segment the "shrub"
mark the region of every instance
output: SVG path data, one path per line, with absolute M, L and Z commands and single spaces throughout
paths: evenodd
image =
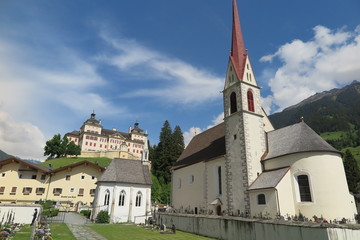
M 99 212 L 96 218 L 96 223 L 109 223 L 110 221 L 110 217 L 108 213 L 108 211 L 105 211 L 103 210 Z
M 59 212 L 59 209 L 52 208 L 54 209 L 44 209 L 42 213 L 43 216 L 52 217 L 57 216 Z
M 91 210 L 81 210 L 80 213 L 82 215 L 89 219 L 91 214 Z

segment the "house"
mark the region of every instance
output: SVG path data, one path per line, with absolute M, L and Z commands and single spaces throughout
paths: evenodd
M 86 120 L 80 128 L 80 131 L 73 131 L 65 134 L 69 141 L 73 142 L 77 145 L 81 147 L 81 157 L 99 157 L 118 158 L 137 159 L 148 163 L 149 156 L 148 143 L 147 138 L 148 134 L 139 128 L 139 122 L 134 123 L 134 128 L 130 127 L 128 132 L 122 132 L 115 129 L 106 129 L 101 125 L 101 121 L 95 118 L 95 113 L 92 113 L 89 119 Z
M 105 170 L 103 167 L 97 165 L 87 161 L 82 161 L 56 169 L 51 169 L 16 158 L 10 158 L 5 160 L 0 161 L 0 203 L 23 204 L 34 204 L 40 201 L 50 200 L 55 202 L 58 208 L 69 211 L 76 211 L 83 206 L 91 207 L 95 194 L 96 182 Z
M 353 196 L 349 193 L 341 153 L 332 147 L 318 135 L 302 120 L 296 124 L 275 130 L 261 106 L 260 88 L 257 83 L 243 39 L 236 2 L 233 0 L 232 43 L 223 92 L 224 112 L 224 122 L 195 136 L 188 145 L 172 169 L 172 206 L 177 212 L 184 213 L 224 215 L 251 217 L 271 217 L 303 215 L 309 218 L 314 216 L 323 217 L 329 220 L 346 218 L 353 221 L 357 213 Z
M 147 165 L 137 160 L 114 158 L 97 182 L 96 193 L 93 210 L 93 218 L 95 219 L 97 215 L 100 211 L 106 211 L 109 213 L 111 223 L 127 222 L 144 223 L 147 218 L 151 215 L 151 187 L 152 183 L 151 176 L 148 165 Z

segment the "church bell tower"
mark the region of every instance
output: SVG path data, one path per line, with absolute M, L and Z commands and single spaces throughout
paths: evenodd
M 237 7 L 236 0 L 233 0 L 232 39 L 231 50 L 227 68 L 224 90 L 223 91 L 226 152 L 226 162 L 227 210 L 229 215 L 246 215 L 250 214 L 250 204 L 248 191 L 248 187 L 262 171 L 260 160 L 262 155 L 265 151 L 265 137 L 263 117 L 264 113 L 261 106 L 260 89 L 257 84 L 243 39 Z

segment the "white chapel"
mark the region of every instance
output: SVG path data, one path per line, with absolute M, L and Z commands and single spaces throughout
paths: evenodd
M 243 39 L 237 9 L 236 0 L 233 1 L 232 42 L 223 92 L 224 110 L 224 122 L 195 136 L 191 141 L 177 161 L 172 170 L 172 206 L 177 212 L 184 213 L 224 215 L 255 217 L 269 217 L 302 215 L 308 218 L 315 216 L 329 220 L 346 218 L 352 221 L 357 213 L 354 198 L 349 192 L 343 165 L 341 153 L 332 147 L 317 134 L 303 121 L 299 119 L 299 123 L 275 130 L 268 118 L 261 105 L 260 88 L 257 84 Z

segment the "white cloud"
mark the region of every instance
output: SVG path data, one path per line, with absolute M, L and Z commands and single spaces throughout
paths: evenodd
M 207 128 L 202 129 L 198 127 L 192 127 L 187 131 L 183 133 L 184 141 L 186 147 L 188 144 L 194 136 L 202 132 L 219 124 L 223 122 L 224 117 L 224 113 L 223 112 L 221 113 L 213 119 L 211 124 L 206 127 Z
M 139 88 L 124 95 L 128 97 L 155 97 L 159 99 L 174 103 L 187 104 L 200 104 L 220 97 L 219 91 L 223 88 L 223 79 L 218 77 L 206 70 L 197 68 L 176 58 L 172 58 L 143 46 L 135 41 L 127 39 L 115 39 L 104 33 L 102 36 L 104 40 L 117 50 L 114 56 L 109 56 L 101 55 L 98 59 L 115 66 L 121 71 L 135 75 L 141 72 L 142 75 L 146 75 L 147 79 L 151 79 L 155 82 L 154 86 L 147 88 Z
M 268 106 L 272 102 L 280 110 L 297 103 L 306 98 L 316 93 L 347 84 L 359 78 L 360 74 L 360 34 L 359 27 L 353 31 L 346 31 L 345 29 L 331 30 L 323 26 L 316 26 L 314 29 L 314 38 L 307 41 L 296 39 L 280 47 L 276 53 L 264 56 L 260 60 L 264 62 L 272 62 L 276 59 L 281 61 L 281 65 L 270 78 L 269 85 L 273 94 L 263 99 L 267 109 L 266 110 L 274 109 L 274 106 Z M 272 72 L 268 68 L 266 72 Z
M 11 115 L 5 112 L 0 110 L 0 142 L 1 150 L 11 155 L 20 156 L 27 159 L 44 159 L 43 152 L 44 144 L 45 142 L 43 134 L 38 127 L 31 124 L 27 122 L 16 121 Z

